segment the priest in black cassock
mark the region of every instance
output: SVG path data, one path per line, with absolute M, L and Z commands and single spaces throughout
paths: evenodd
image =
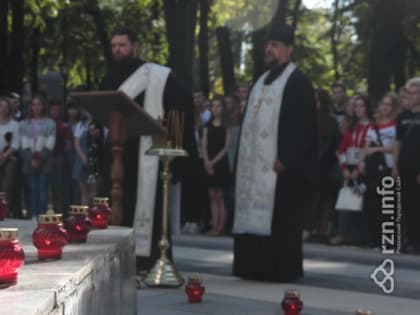
M 119 29 L 112 34 L 112 44 L 113 66 L 103 79 L 100 85 L 100 90 L 120 90 L 124 92 L 130 97 L 155 119 L 166 117 L 168 112 L 173 110 L 183 112 L 185 116 L 183 142 L 184 147 L 192 157 L 197 155 L 194 138 L 192 94 L 187 91 L 175 78 L 169 68 L 144 61 L 136 57 L 139 44 L 135 34 L 130 29 Z M 158 244 L 161 237 L 162 194 L 159 159 L 154 156 L 149 156 L 144 153 L 152 144 L 151 137 L 140 136 L 128 139 L 124 149 L 123 165 L 124 171 L 123 190 L 124 194 L 122 204 L 124 212 L 123 219 L 123 226 L 133 226 L 136 234 L 136 246 L 137 266 L 138 270 L 146 270 L 151 268 L 160 255 Z M 187 163 L 185 159 L 175 159 L 171 165 L 173 180 L 182 180 Z M 110 174 L 107 174 L 109 189 L 110 187 Z M 110 163 L 108 163 L 107 171 L 110 172 Z M 173 256 L 168 252 L 169 257 Z
M 241 131 L 237 160 L 235 187 L 234 252 L 233 274 L 240 277 L 259 280 L 287 282 L 296 280 L 303 277 L 302 231 L 303 227 L 303 202 L 305 198 L 302 188 L 311 180 L 315 172 L 317 151 L 317 123 L 316 104 L 313 87 L 310 81 L 296 66 L 291 60 L 294 42 L 294 36 L 292 28 L 286 25 L 272 25 L 270 37 L 265 50 L 265 61 L 269 69 L 258 79 L 251 91 Z

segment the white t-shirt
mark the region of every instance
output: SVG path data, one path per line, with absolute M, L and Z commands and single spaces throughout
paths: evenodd
M 83 133 L 88 131 L 88 129 L 89 123 L 86 121 L 79 121 L 75 126 L 73 130 L 73 134 L 74 138 L 80 138 L 83 134 Z M 109 131 L 108 128 L 104 127 L 103 128 L 103 142 L 105 142 L 108 136 Z
M 16 150 L 20 149 L 19 148 L 19 123 L 12 119 L 10 119 L 8 123 L 4 124 L 0 124 L 0 152 L 3 152 L 4 148 L 9 144 L 6 143 L 5 136 L 8 132 L 12 133 L 12 137 L 11 146 Z
M 392 145 L 396 138 L 396 123 L 393 121 L 386 124 L 378 124 L 378 129 L 381 139 L 383 146 L 387 147 Z M 366 142 L 375 144 L 376 146 L 380 146 L 376 130 L 372 125 L 368 130 L 366 137 Z M 393 167 L 393 153 L 385 153 L 385 157 L 386 163 L 389 168 Z
M 207 124 L 210 120 L 212 116 L 212 114 L 210 110 L 209 109 L 205 109 L 200 115 L 201 121 L 203 125 Z
M 86 121 L 79 121 L 75 126 L 73 130 L 74 130 L 73 133 L 74 138 L 78 138 L 79 140 L 85 131 L 86 132 L 88 129 L 88 122 Z

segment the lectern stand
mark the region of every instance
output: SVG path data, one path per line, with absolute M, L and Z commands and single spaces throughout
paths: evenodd
M 72 99 L 76 104 L 85 109 L 93 115 L 94 119 L 105 125 L 109 128 L 109 137 L 112 147 L 113 159 L 111 172 L 112 184 L 111 197 L 112 195 L 112 225 L 121 225 L 122 222 L 123 210 L 121 202 L 123 195 L 122 183 L 124 174 L 122 159 L 124 147 L 128 137 L 133 137 L 141 135 L 157 135 L 166 133 L 166 129 L 148 114 L 137 104 L 125 94 L 120 91 L 95 91 L 91 92 L 75 92 L 70 95 Z

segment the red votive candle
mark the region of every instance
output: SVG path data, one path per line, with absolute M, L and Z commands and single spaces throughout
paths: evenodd
M 89 210 L 89 206 L 77 205 L 71 205 L 69 212 L 70 216 L 65 219 L 64 224 L 66 230 L 68 234 L 68 239 L 70 243 L 84 243 L 87 239 L 87 235 L 90 230 L 91 226 L 91 221 L 88 216 Z
M 301 311 L 303 308 L 303 303 L 300 299 L 300 295 L 298 291 L 296 290 L 287 290 L 285 293 L 284 298 L 282 302 L 282 307 L 284 311 L 284 315 L 299 315 Z
M 63 247 L 67 244 L 68 238 L 68 233 L 64 228 L 62 222 L 62 214 L 45 214 L 43 215 L 39 215 L 38 222 L 38 227 L 34 231 L 32 237 L 34 246 L 38 249 L 38 259 L 42 260 L 47 259 L 62 259 L 62 251 Z
M 104 197 L 94 197 L 93 200 L 92 205 L 89 210 L 89 217 L 94 228 L 105 229 L 108 227 L 108 224 L 112 214 L 111 209 L 108 204 L 108 198 Z
M 0 192 L 0 221 L 3 221 L 5 218 L 8 212 L 8 205 L 6 200 L 5 193 L 4 192 Z
M 202 279 L 198 276 L 191 276 L 190 278 L 189 276 L 187 283 L 185 287 L 185 291 L 188 297 L 189 304 L 190 303 L 198 303 L 202 302 L 202 297 L 205 291 L 205 287 L 202 284 Z
M 18 241 L 18 228 L 0 228 L 0 288 L 8 287 L 17 283 L 18 275 L 18 269 L 23 265 L 24 261 L 24 252 Z

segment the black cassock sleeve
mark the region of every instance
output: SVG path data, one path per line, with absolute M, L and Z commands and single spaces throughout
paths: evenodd
M 196 158 L 198 154 L 194 134 L 194 115 L 192 93 L 185 88 L 178 82 L 172 74 L 169 75 L 165 88 L 163 103 L 164 103 L 165 115 L 171 110 L 183 112 L 185 116 L 184 121 L 183 144 L 183 148 L 188 152 L 189 156 L 188 158 L 176 158 L 171 165 L 171 169 L 173 181 L 183 180 L 183 176 L 188 170 L 188 160 L 192 158 Z
M 292 174 L 305 177 L 311 177 L 315 175 L 316 161 L 317 157 L 318 141 L 317 119 L 316 104 L 314 92 L 311 82 L 297 69 L 291 76 L 285 88 L 282 107 L 279 121 L 277 157 L 283 164 L 286 170 Z

